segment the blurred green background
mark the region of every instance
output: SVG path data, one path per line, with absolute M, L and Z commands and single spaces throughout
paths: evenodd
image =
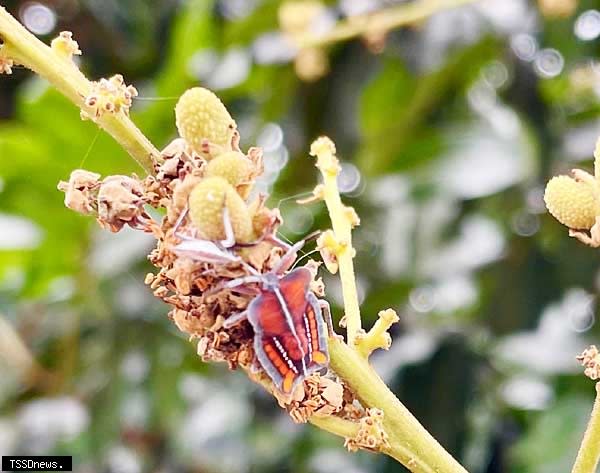
M 266 0 L 57 0 L 41 2 L 1 2 L 46 43 L 62 29 L 72 30 L 83 51 L 81 67 L 93 79 L 120 73 L 141 92 L 131 116 L 159 148 L 175 137 L 173 108 L 180 93 L 198 83 L 218 92 L 239 124 L 243 148 L 256 144 L 265 147 L 267 171 L 259 183 L 287 219 L 281 233 L 292 241 L 329 224 L 322 205 L 299 207 L 293 199 L 313 189 L 318 177 L 308 153 L 310 142 L 321 133 L 334 139 L 344 163 L 340 186 L 363 220 L 356 232 L 357 267 L 364 319 L 369 326 L 380 309 L 393 306 L 401 316 L 391 350 L 374 356 L 374 366 L 422 423 L 472 472 L 560 473 L 570 470 L 592 403 L 593 384 L 582 375 L 574 356 L 599 338 L 600 328 L 595 322 L 600 281 L 597 251 L 576 242 L 544 209 L 543 188 L 550 176 L 578 166 L 588 169 L 599 129 L 600 63 L 596 63 L 600 44 L 600 2 L 568 0 L 484 0 L 440 13 L 421 23 L 391 32 L 380 55 L 371 52 L 359 38 L 329 48 L 330 72 L 310 84 L 297 79 L 291 50 L 278 31 L 278 2 Z M 346 453 L 339 440 L 308 426 L 294 425 L 269 397 L 240 374 L 200 362 L 191 344 L 166 319 L 167 307 L 153 299 L 143 282 L 152 238 L 128 230 L 115 235 L 98 229 L 93 220 L 66 210 L 56 183 L 80 166 L 106 175 L 142 172 L 109 137 L 81 119 L 77 109 L 26 70 L 15 68 L 13 75 L 0 78 L 0 454 L 70 454 L 79 472 L 354 473 L 405 471 L 382 456 Z M 338 18 L 403 2 L 381 0 L 339 0 L 318 20 L 325 28 Z M 336 318 L 340 316 L 340 288 L 335 278 L 324 278 Z

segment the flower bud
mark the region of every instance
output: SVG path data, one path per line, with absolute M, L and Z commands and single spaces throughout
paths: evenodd
M 189 197 L 189 214 L 193 223 L 200 231 L 203 237 L 210 240 L 226 240 L 224 221 L 224 207 L 227 206 L 228 214 L 233 230 L 236 242 L 245 243 L 252 241 L 254 237 L 252 229 L 252 221 L 247 206 L 243 200 L 226 180 L 220 177 L 207 177 L 193 188 Z
M 197 87 L 188 90 L 181 96 L 175 108 L 176 123 L 180 136 L 184 138 L 192 150 L 208 158 L 212 158 L 221 152 L 232 150 L 232 141 L 237 129 L 237 125 L 219 98 L 212 92 L 204 88 Z
M 594 186 L 591 182 L 573 179 L 572 177 L 562 175 L 552 178 L 548 183 L 546 187 L 544 198 L 547 207 L 550 213 L 562 224 L 572 229 L 588 230 L 595 224 L 596 216 L 600 214 L 600 210 Z
M 205 176 L 210 177 L 220 177 L 226 180 L 232 186 L 233 186 L 240 195 L 245 199 L 251 188 L 251 178 L 253 170 L 253 164 L 248 158 L 241 153 L 236 151 L 232 151 L 221 154 L 209 162 L 205 169 Z
M 60 56 L 65 59 L 71 60 L 74 55 L 81 55 L 82 53 L 77 42 L 73 38 L 72 32 L 68 31 L 62 31 L 57 37 L 52 40 L 51 45 L 52 50 L 56 52 Z

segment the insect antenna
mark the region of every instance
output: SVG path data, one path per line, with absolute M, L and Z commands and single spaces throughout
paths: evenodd
M 281 204 L 287 201 L 292 200 L 297 200 L 298 198 L 307 197 L 313 194 L 313 192 L 311 191 L 306 191 L 304 192 L 298 193 L 294 195 L 283 198 L 279 200 L 276 206 L 277 209 L 280 209 Z
M 176 222 L 173 228 L 173 232 L 176 236 L 180 236 L 177 232 L 183 221 L 187 215 L 189 211 L 189 205 L 186 204 L 185 208 L 183 209 L 178 217 Z
M 323 232 L 322 230 L 316 230 L 305 236 L 303 240 L 306 243 L 316 240 Z
M 319 249 L 314 249 L 310 251 L 305 253 L 296 260 L 294 264 L 290 270 L 292 270 L 296 268 L 297 267 L 301 260 L 306 259 L 313 254 L 319 252 Z

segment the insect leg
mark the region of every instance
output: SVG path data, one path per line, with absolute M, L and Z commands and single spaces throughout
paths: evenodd
M 180 226 L 187 215 L 189 211 L 189 207 L 187 203 L 185 207 L 182 211 L 178 217 L 175 224 L 173 228 L 173 234 L 177 235 L 177 231 Z
M 223 222 L 225 233 L 226 238 L 220 242 L 225 248 L 232 248 L 236 244 L 234 231 L 229 213 L 226 203 L 223 208 Z
M 188 257 L 194 260 L 218 264 L 224 264 L 236 262 L 241 262 L 241 258 L 223 248 L 216 243 L 211 241 L 198 239 L 185 235 L 178 235 L 177 236 L 183 241 L 172 248 L 173 252 L 180 256 Z
M 288 248 L 286 252 L 282 257 L 278 264 L 273 271 L 277 274 L 281 274 L 290 269 L 294 264 L 297 258 L 297 254 L 303 247 L 307 242 L 313 240 L 321 234 L 320 230 L 310 234 L 295 244 L 291 246 L 285 244 L 279 240 L 280 243 L 284 245 Z
M 296 260 L 298 251 L 304 246 L 306 240 L 301 240 L 295 244 L 288 249 L 286 253 L 282 256 L 280 260 L 273 270 L 274 273 L 279 275 L 291 268 L 295 260 Z
M 247 311 L 243 311 L 238 313 L 237 313 L 230 316 L 224 321 L 223 326 L 223 327 L 227 329 L 232 327 L 238 324 L 247 319 L 247 315 L 248 315 Z
M 262 278 L 259 276 L 255 276 L 251 275 L 233 279 L 225 283 L 219 284 L 203 294 L 210 295 L 215 294 L 225 289 L 233 289 L 237 287 L 248 285 L 254 283 L 258 283 L 262 282 Z M 253 292 L 258 292 L 257 290 Z
M 330 337 L 337 335 L 334 330 L 332 319 L 330 306 L 328 302 L 319 298 L 318 303 L 321 308 L 324 319 L 327 325 Z

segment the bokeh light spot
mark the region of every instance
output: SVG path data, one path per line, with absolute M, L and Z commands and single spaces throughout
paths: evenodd
M 341 170 L 337 178 L 338 187 L 341 193 L 350 193 L 356 190 L 360 186 L 361 182 L 361 174 L 357 167 L 350 163 L 341 163 Z
M 435 289 L 430 286 L 421 286 L 423 287 L 416 288 L 412 290 L 409 296 L 409 302 L 411 306 L 414 310 L 418 312 L 423 313 L 431 312 L 435 307 L 437 303 L 437 295 Z
M 534 69 L 539 76 L 545 78 L 552 78 L 558 76 L 562 71 L 564 67 L 564 59 L 561 53 L 554 49 L 549 48 L 539 51 L 534 60 Z
M 24 4 L 20 11 L 20 17 L 24 25 L 32 32 L 39 35 L 46 35 L 53 31 L 56 25 L 56 16 L 53 10 L 42 4 L 34 2 Z
M 577 19 L 574 26 L 574 34 L 580 39 L 584 41 L 588 41 L 596 39 L 600 34 L 600 12 L 596 10 L 587 10 L 580 15 Z
M 520 59 L 526 61 L 532 61 L 535 57 L 538 50 L 538 44 L 535 38 L 531 35 L 523 33 L 521 33 L 512 37 L 510 41 L 511 47 L 516 56 Z

